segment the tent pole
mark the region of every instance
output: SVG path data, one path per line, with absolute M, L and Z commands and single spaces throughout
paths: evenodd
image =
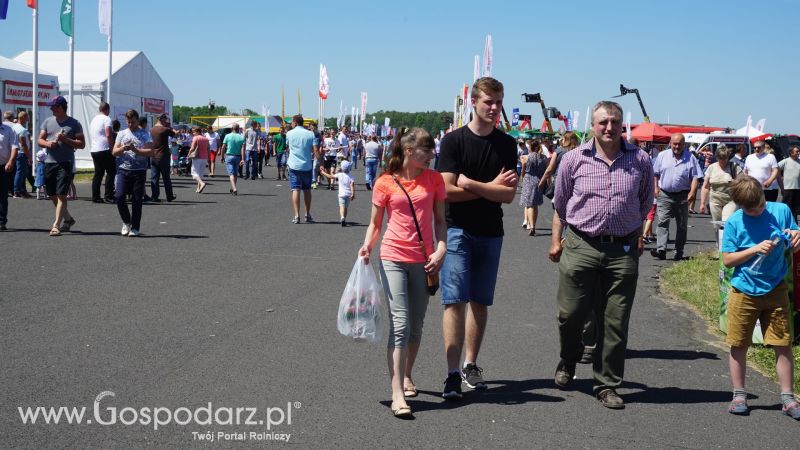
M 33 92 L 32 97 L 31 148 L 31 167 L 36 168 L 36 154 L 38 146 L 38 133 L 37 129 L 38 125 L 38 77 L 38 4 L 33 10 L 33 65 L 32 88 Z
M 70 64 L 70 73 L 69 94 L 68 92 L 69 99 L 69 103 L 70 113 L 74 114 L 73 96 L 74 86 L 74 36 L 75 32 L 74 21 L 75 16 L 74 11 L 74 0 L 71 4 L 71 26 L 72 34 L 69 38 Z
M 106 101 L 110 106 L 111 102 L 112 74 L 112 46 L 113 24 L 113 0 L 109 0 L 109 6 L 110 10 L 109 15 L 112 20 L 109 24 L 109 34 L 107 38 L 108 56 L 108 67 L 107 88 Z

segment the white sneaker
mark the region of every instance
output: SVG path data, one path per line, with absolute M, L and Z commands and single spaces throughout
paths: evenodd
M 123 224 L 122 226 L 121 233 L 119 233 L 123 236 L 127 236 L 130 234 L 131 230 L 130 225 L 128 224 Z
M 140 235 L 140 233 L 138 229 L 131 229 L 128 236 L 131 237 L 135 237 Z

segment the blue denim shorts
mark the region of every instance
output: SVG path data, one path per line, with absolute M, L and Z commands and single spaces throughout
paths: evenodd
M 473 235 L 460 228 L 448 228 L 447 251 L 440 275 L 441 297 L 442 305 L 461 303 L 472 301 L 488 306 L 493 304 L 493 300 L 502 245 L 503 237 L 486 237 Z
M 290 187 L 291 190 L 310 190 L 311 188 L 312 171 L 296 171 L 288 168 Z
M 278 168 L 282 168 L 286 167 L 287 157 L 285 152 L 281 153 L 277 153 L 276 158 L 276 164 Z
M 338 197 L 338 200 L 339 206 L 342 206 L 346 208 L 349 207 L 351 199 L 349 198 L 351 197 Z
M 227 171 L 229 175 L 238 175 L 239 171 L 239 165 L 241 160 L 241 156 L 237 155 L 226 155 L 225 160 Z

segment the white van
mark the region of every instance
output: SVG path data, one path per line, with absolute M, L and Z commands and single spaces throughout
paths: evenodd
M 713 134 L 707 134 L 700 142 L 696 149 L 697 152 L 701 151 L 704 147 L 710 146 L 712 154 L 714 154 L 718 145 L 725 144 L 730 150 L 735 152 L 737 147 L 740 145 L 745 145 L 747 149 L 747 154 L 753 153 L 749 137 L 745 135 L 725 134 Z

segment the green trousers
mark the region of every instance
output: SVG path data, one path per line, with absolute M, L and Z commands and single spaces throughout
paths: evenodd
M 583 349 L 582 334 L 588 314 L 594 314 L 597 341 L 593 361 L 594 388 L 596 393 L 605 388 L 617 388 L 623 380 L 629 321 L 637 284 L 639 255 L 635 243 L 599 243 L 585 240 L 569 231 L 563 244 L 563 251 L 559 262 L 558 319 L 562 359 L 568 362 L 577 362 L 581 357 Z

